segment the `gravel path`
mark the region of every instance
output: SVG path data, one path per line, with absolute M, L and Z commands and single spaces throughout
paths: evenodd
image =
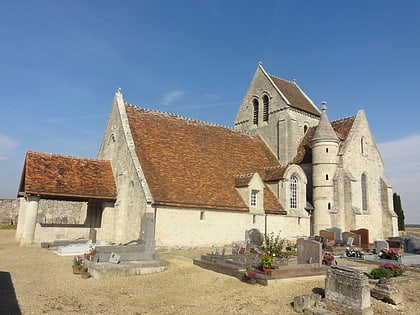
M 0 230 L 0 314 L 154 314 L 295 314 L 291 305 L 294 296 L 311 293 L 314 288 L 324 288 L 324 276 L 283 280 L 269 286 L 253 285 L 244 283 L 235 278 L 203 269 L 194 265 L 184 257 L 192 258 L 207 253 L 202 250 L 169 252 L 160 254 L 160 258 L 170 262 L 170 269 L 163 273 L 114 279 L 84 279 L 73 274 L 71 269 L 72 257 L 59 257 L 50 250 L 42 249 L 38 246 L 20 248 L 14 241 L 15 231 Z M 406 296 L 405 303 L 394 306 L 372 299 L 373 314 L 418 314 L 420 295 L 420 280 L 399 283 Z

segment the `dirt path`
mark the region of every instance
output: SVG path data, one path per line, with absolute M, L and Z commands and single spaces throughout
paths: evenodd
M 157 274 L 114 279 L 83 279 L 71 272 L 72 257 L 62 257 L 38 246 L 21 248 L 14 241 L 15 231 L 0 230 L 0 313 L 5 314 L 14 307 L 23 314 L 198 314 L 295 314 L 291 305 L 294 296 L 311 293 L 314 288 L 324 288 L 324 276 L 283 280 L 267 287 L 263 286 L 246 284 L 235 278 L 203 269 L 194 265 L 184 257 L 192 258 L 207 253 L 199 250 L 161 253 L 160 258 L 169 261 L 171 265 L 170 270 Z M 398 306 L 393 306 L 372 299 L 373 314 L 418 314 L 418 302 L 420 298 L 420 281 L 409 281 L 400 285 L 406 296 L 406 301 Z

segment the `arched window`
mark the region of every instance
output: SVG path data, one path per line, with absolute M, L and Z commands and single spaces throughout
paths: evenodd
M 268 122 L 269 116 L 269 99 L 267 95 L 264 95 L 263 98 L 263 121 Z
M 298 192 L 298 180 L 296 176 L 292 176 L 290 180 L 290 208 L 295 209 L 297 208 Z
M 305 124 L 303 127 L 303 129 L 304 135 L 306 133 L 308 129 L 308 125 Z
M 258 125 L 259 109 L 259 103 L 257 99 L 254 99 L 253 102 L 253 124 Z
M 361 182 L 362 198 L 362 209 L 363 211 L 367 211 L 368 210 L 367 203 L 367 179 L 366 174 L 362 174 L 361 178 Z

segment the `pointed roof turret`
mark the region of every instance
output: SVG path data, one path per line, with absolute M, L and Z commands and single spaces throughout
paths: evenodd
M 330 122 L 326 112 L 327 106 L 326 108 L 326 103 L 324 100 L 322 103 L 322 110 L 320 120 L 318 125 L 311 140 L 311 143 L 313 143 L 321 141 L 331 141 L 339 143 L 339 140 Z

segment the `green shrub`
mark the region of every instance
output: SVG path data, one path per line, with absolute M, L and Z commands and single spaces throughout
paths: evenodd
M 263 251 L 267 254 L 271 256 L 281 257 L 285 241 L 285 239 L 280 238 L 280 233 L 276 236 L 275 237 L 273 232 L 270 233 L 265 235 L 264 239 L 264 243 L 262 246 Z
M 387 268 L 374 268 L 376 269 L 372 269 L 370 274 L 372 275 L 374 279 L 386 278 L 390 278 L 394 276 L 394 272 L 391 270 Z

